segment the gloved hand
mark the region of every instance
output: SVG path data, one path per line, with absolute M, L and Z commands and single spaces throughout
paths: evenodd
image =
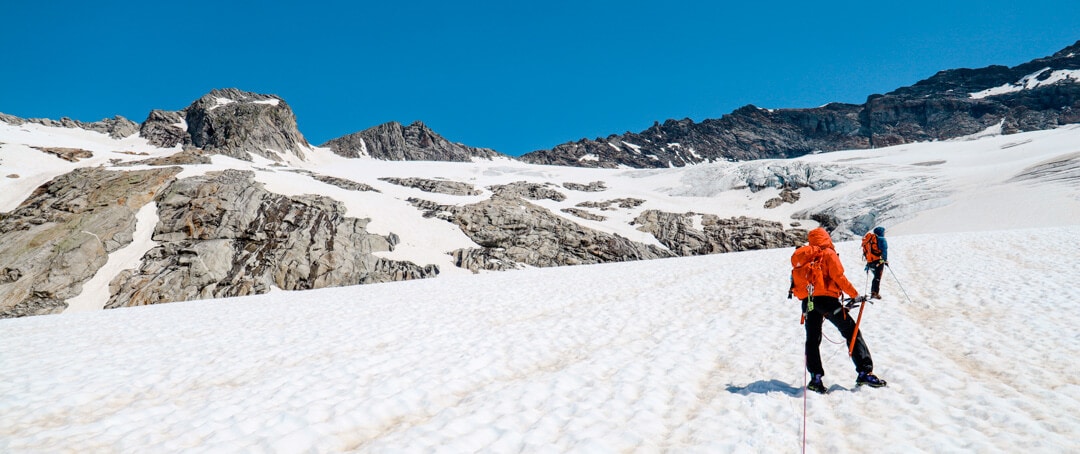
M 867 297 L 861 295 L 854 298 L 850 298 L 846 299 L 844 307 L 847 309 L 855 309 L 859 307 L 861 303 L 867 301 Z
M 888 262 L 886 260 L 882 259 L 878 261 L 880 262 L 879 263 L 885 266 L 888 266 Z
M 790 289 L 787 295 L 787 299 L 792 299 L 793 297 L 793 293 Z

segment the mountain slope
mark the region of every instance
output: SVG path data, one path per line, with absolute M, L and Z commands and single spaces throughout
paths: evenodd
M 577 141 L 523 155 L 520 159 L 529 163 L 598 167 L 662 168 L 715 161 L 794 157 L 817 151 L 870 148 L 966 136 L 1000 124 L 1004 133 L 1039 130 L 1080 122 L 1080 45 L 1080 41 L 1052 55 L 1013 67 L 993 66 L 977 69 L 959 69 L 942 71 L 927 79 L 882 95 L 872 95 L 861 105 L 833 103 L 812 109 L 767 109 L 745 106 L 717 119 L 706 119 L 698 124 L 688 119 L 658 123 L 645 131 Z
M 899 234 L 956 231 L 956 225 L 979 225 L 986 229 L 1071 225 L 1080 221 L 1080 188 L 1075 144 L 1080 131 L 1076 126 L 1005 136 L 993 131 L 959 140 L 809 155 L 797 159 L 708 164 L 661 170 L 594 169 L 530 165 L 503 158 L 467 163 L 346 158 L 324 148 L 311 148 L 301 157 L 281 154 L 281 162 L 250 155 L 251 162 L 178 145 L 162 149 L 135 135 L 118 140 L 97 132 L 32 123 L 17 125 L 0 125 L 0 207 L 0 299 L 5 317 L 243 295 L 537 267 L 595 263 L 793 246 L 803 241 L 806 229 L 823 224 L 840 240 L 853 238 L 880 224 Z M 99 220 L 95 213 L 111 213 L 112 205 L 123 205 L 122 217 Z M 138 186 L 148 172 L 160 172 L 152 188 Z M 71 192 L 69 181 L 88 183 Z

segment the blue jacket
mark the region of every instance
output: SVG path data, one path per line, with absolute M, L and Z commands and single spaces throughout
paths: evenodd
M 878 226 L 873 231 L 877 237 L 878 248 L 881 252 L 881 256 L 883 260 L 888 261 L 887 248 L 887 242 L 884 235 L 885 233 L 885 228 Z

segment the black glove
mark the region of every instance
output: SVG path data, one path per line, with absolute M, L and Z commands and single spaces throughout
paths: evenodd
M 847 309 L 855 309 L 859 307 L 861 303 L 867 301 L 865 296 L 860 295 L 854 298 L 850 298 L 846 299 L 844 307 Z

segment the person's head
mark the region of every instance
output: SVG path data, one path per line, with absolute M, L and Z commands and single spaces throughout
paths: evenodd
M 878 236 L 884 236 L 885 232 L 885 231 L 884 227 L 878 226 L 872 231 Z
M 821 248 L 832 248 L 834 247 L 829 234 L 824 228 L 819 227 L 812 230 L 808 233 L 808 242 L 812 245 Z

